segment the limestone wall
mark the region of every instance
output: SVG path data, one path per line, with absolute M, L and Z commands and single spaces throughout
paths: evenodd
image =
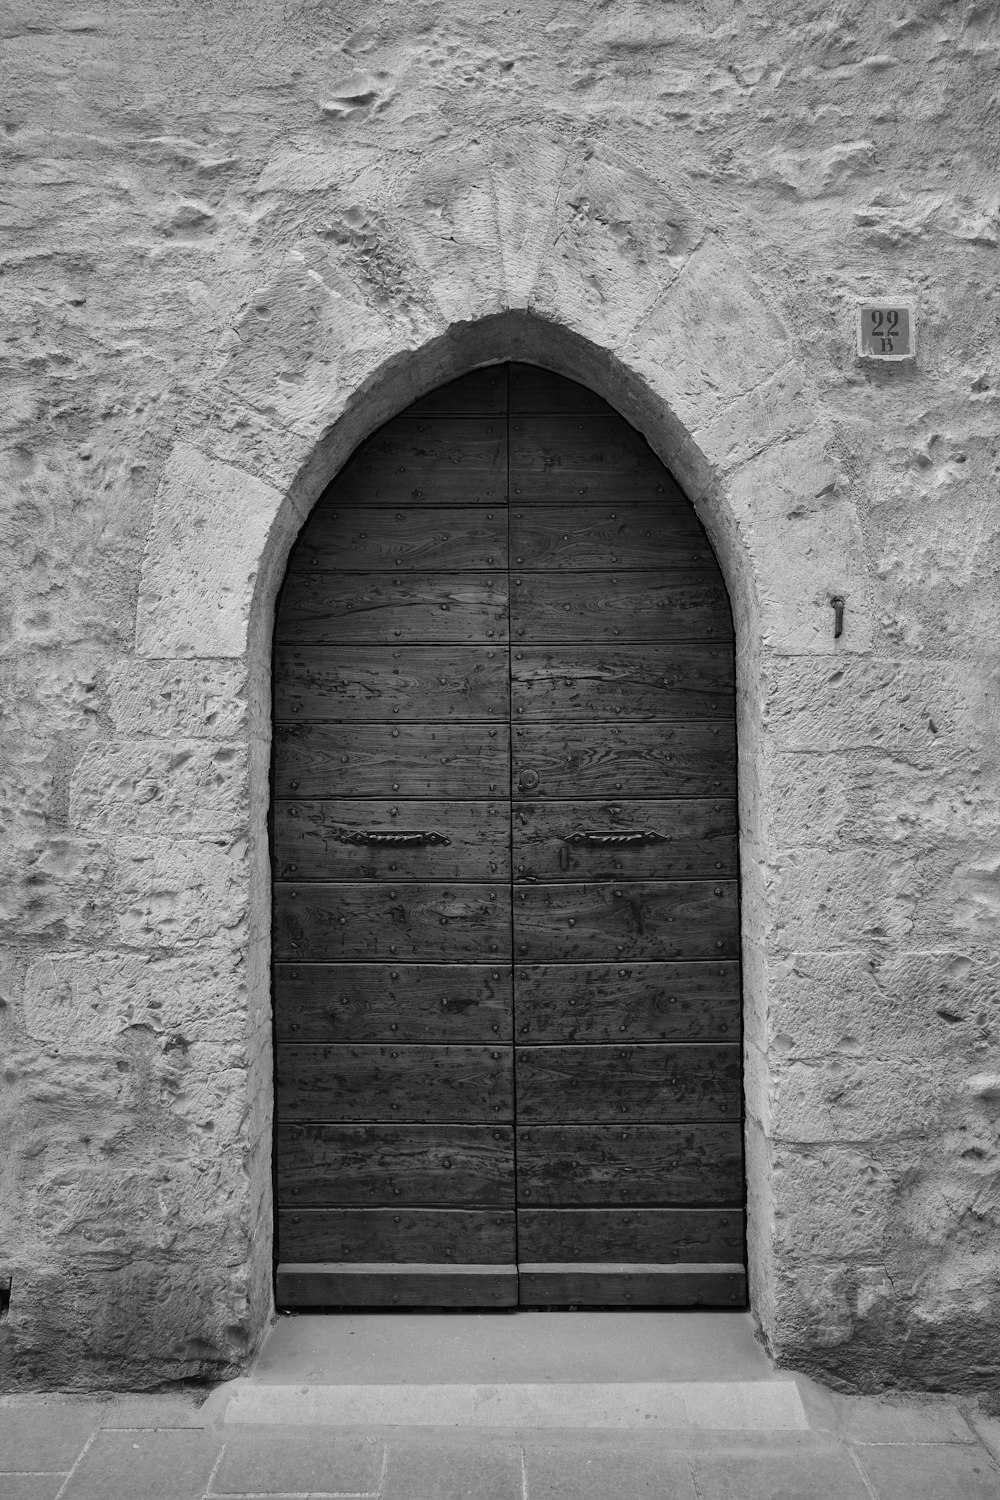
M 750 1251 L 754 1309 L 777 1356 L 849 1384 L 995 1384 L 1000 1313 L 998 600 L 998 15 L 990 1 L 535 0 L 530 4 L 145 0 L 131 6 L 12 0 L 2 19 L 2 477 L 0 481 L 0 1049 L 0 1280 L 12 1283 L 0 1336 L 2 1382 L 135 1385 L 238 1370 L 270 1316 L 270 1064 L 266 818 L 270 624 L 287 551 L 312 502 L 357 442 L 424 390 L 489 359 L 530 358 L 590 384 L 641 428 L 696 502 L 729 580 L 739 635 Z M 853 309 L 861 298 L 891 294 L 915 301 L 919 321 L 916 365 L 871 370 L 854 355 Z M 832 595 L 846 598 L 845 634 L 833 639 Z

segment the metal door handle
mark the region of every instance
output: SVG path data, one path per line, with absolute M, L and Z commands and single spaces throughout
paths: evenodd
M 578 830 L 564 837 L 563 842 L 567 844 L 584 845 L 589 847 L 610 846 L 632 846 L 670 841 L 670 836 L 661 834 L 655 831 L 586 831 Z
M 431 845 L 449 845 L 451 841 L 446 835 L 432 831 L 414 831 L 410 832 L 391 830 L 387 831 L 357 832 L 345 836 L 345 842 L 362 845 L 402 847 L 413 847 Z

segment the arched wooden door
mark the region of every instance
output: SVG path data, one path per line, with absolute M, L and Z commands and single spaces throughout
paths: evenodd
M 279 605 L 275 641 L 273 806 L 274 965 L 277 1065 L 278 1300 L 280 1305 L 741 1305 L 745 1302 L 733 634 L 725 583 L 693 510 L 642 437 L 590 391 L 529 365 L 484 368 L 424 398 L 366 442 L 320 500 L 295 548 Z

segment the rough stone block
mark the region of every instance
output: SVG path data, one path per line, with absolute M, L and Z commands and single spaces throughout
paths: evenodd
M 504 304 L 510 308 L 525 308 L 530 304 L 548 239 L 557 196 L 567 161 L 567 149 L 556 139 L 532 130 L 507 129 L 496 143 L 490 165 L 499 234 L 499 251 L 503 265 L 505 288 Z
M 157 661 L 131 657 L 117 660 L 108 671 L 109 715 L 116 734 L 125 740 L 149 736 L 166 740 L 197 738 L 231 741 L 246 730 L 248 721 L 248 671 L 244 664 L 227 660 L 177 660 Z
M 506 292 L 490 166 L 490 152 L 469 142 L 461 150 L 432 153 L 417 163 L 405 182 L 395 207 L 403 222 L 415 260 L 447 325 L 487 317 L 505 308 Z
M 100 937 L 107 929 L 110 853 L 104 840 L 52 834 L 47 838 L 37 834 L 9 842 L 0 859 L 0 923 L 7 923 L 9 933 L 64 942 L 89 936 Z
M 168 835 L 234 833 L 245 827 L 248 817 L 247 752 L 241 745 L 179 739 L 170 744 L 141 741 L 102 741 L 89 746 L 71 778 L 70 815 L 75 827 L 85 831 L 127 831 Z
M 138 948 L 157 949 L 190 948 L 197 943 L 201 954 L 215 947 L 230 948 L 244 936 L 247 913 L 246 843 L 207 838 L 178 841 L 127 836 L 117 840 L 115 850 L 114 904 L 123 941 Z

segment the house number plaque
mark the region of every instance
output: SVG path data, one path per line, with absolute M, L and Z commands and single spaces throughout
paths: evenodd
M 901 361 L 913 358 L 915 325 L 913 308 L 904 303 L 863 303 L 857 310 L 858 353 L 860 357 L 882 361 Z

